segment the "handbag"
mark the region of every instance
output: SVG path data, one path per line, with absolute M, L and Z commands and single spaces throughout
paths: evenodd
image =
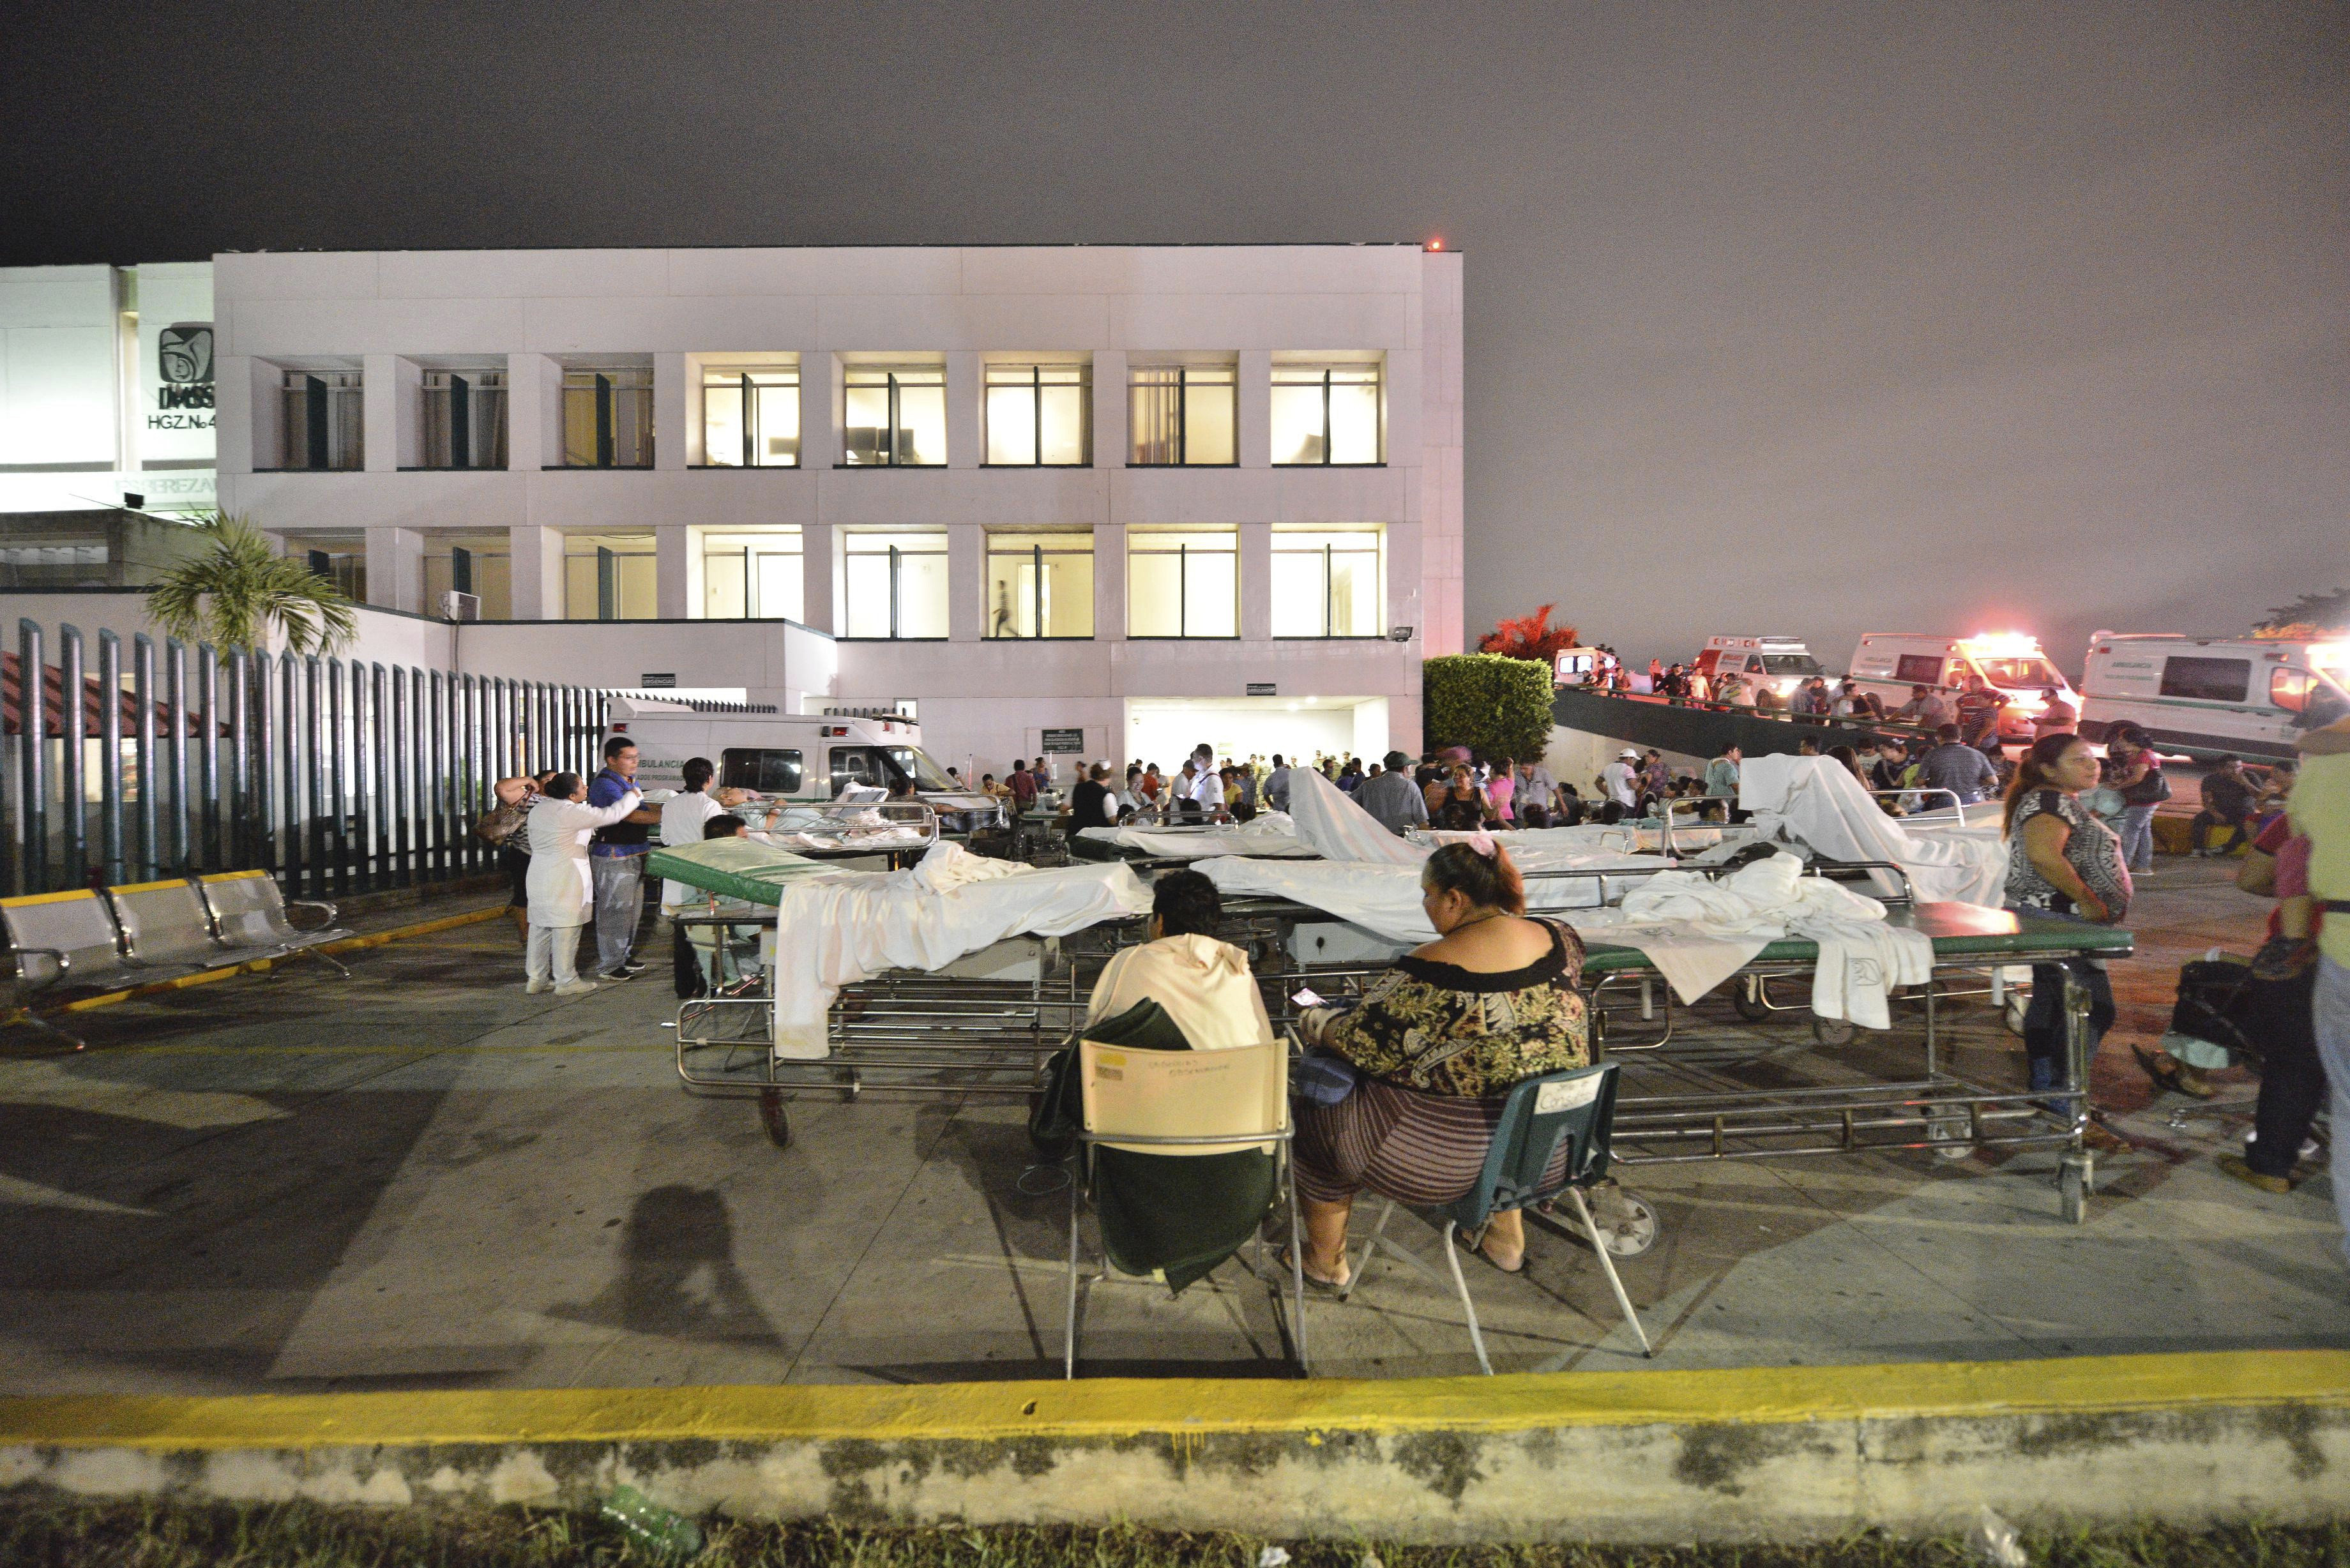
M 2195 960 L 2181 966 L 2170 1023 L 2162 1039 L 2163 1049 L 2175 1058 L 2201 1068 L 2216 1069 L 2243 1059 L 2258 1060 L 2262 1056 L 2258 992 L 2253 967 L 2236 958 Z
M 1294 1096 L 1316 1106 L 1332 1106 L 1343 1103 L 1356 1089 L 1360 1080 L 1359 1070 L 1347 1059 L 1331 1053 L 1316 1052 L 1305 1054 L 1293 1065 L 1291 1081 Z
M 525 821 L 527 813 L 522 804 L 500 804 L 482 815 L 473 826 L 475 835 L 492 846 L 503 848 L 516 838 Z M 527 842 L 525 838 L 515 846 L 527 852 Z

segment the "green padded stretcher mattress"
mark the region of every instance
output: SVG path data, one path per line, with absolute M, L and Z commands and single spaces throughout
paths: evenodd
M 1937 960 L 1969 959 L 2028 962 L 2035 956 L 2084 953 L 2103 957 L 2126 957 L 2135 950 L 2134 935 L 2123 929 L 1953 902 L 1929 902 L 1887 909 L 1887 924 L 1919 929 L 1932 940 Z M 1594 979 L 1614 973 L 1656 972 L 1654 963 L 1640 950 L 1587 938 L 1584 974 Z M 1809 939 L 1793 938 L 1770 942 L 1752 962 L 1810 962 L 1818 959 L 1818 945 Z
M 650 854 L 647 874 L 651 877 L 671 879 L 723 897 L 767 907 L 779 906 L 784 888 L 795 879 L 837 868 L 752 839 L 739 837 L 712 839 L 682 846 L 655 848 Z

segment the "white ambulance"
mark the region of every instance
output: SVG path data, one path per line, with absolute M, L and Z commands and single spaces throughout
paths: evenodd
M 2197 639 L 2173 634 L 2117 634 L 2100 630 L 2091 640 L 2085 671 L 2082 734 L 2100 740 L 2112 725 L 2128 721 L 2143 727 L 2159 748 L 2207 759 L 2226 755 L 2263 758 L 2289 757 L 2303 728 L 2323 726 L 2350 709 L 2350 639 L 2326 641 L 2249 639 Z
M 1783 636 L 1723 636 L 1711 637 L 1694 661 L 1694 668 L 1716 686 L 1723 675 L 1735 673 L 1744 677 L 1751 690 L 1768 684 L 1785 696 L 1809 678 L 1828 674 L 1801 639 Z
M 639 783 L 649 794 L 682 789 L 682 766 L 692 756 L 708 757 L 717 769 L 717 786 L 747 789 L 770 799 L 806 802 L 837 801 L 848 787 L 885 789 L 910 781 L 916 797 L 942 816 L 993 823 L 1002 819 L 999 805 L 974 787 L 962 788 L 921 749 L 920 725 L 909 718 L 877 713 L 789 715 L 762 705 L 626 696 L 610 699 L 608 738 L 629 738 L 639 748 Z
M 1911 701 L 1912 688 L 1919 685 L 1950 693 L 1964 691 L 1970 678 L 1979 677 L 2008 700 L 2000 718 L 2002 740 L 2030 741 L 2045 703 L 2043 693 L 2052 689 L 2078 711 L 2079 704 L 2066 678 L 2052 664 L 2034 636 L 2011 632 L 1952 636 L 1927 634 L 1864 634 L 1852 658 L 1849 677 L 1862 691 L 1875 692 L 1889 711 Z

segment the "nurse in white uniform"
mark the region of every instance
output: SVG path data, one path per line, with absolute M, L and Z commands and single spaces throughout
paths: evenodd
M 544 797 L 525 819 L 532 855 L 526 884 L 529 931 L 526 953 L 526 992 L 571 996 L 594 991 L 597 983 L 576 975 L 577 931 L 592 920 L 593 882 L 587 843 L 595 831 L 624 818 L 641 805 L 641 792 L 633 789 L 608 808 L 585 805 L 586 783 L 578 774 L 566 772 L 550 778 Z

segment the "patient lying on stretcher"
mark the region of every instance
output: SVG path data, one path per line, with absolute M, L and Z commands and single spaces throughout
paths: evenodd
M 1274 1038 L 1267 1011 L 1243 951 L 1214 937 L 1222 917 L 1221 896 L 1213 883 L 1198 872 L 1179 869 L 1161 876 L 1155 884 L 1149 942 L 1119 951 L 1108 962 L 1092 993 L 1087 1018 L 1088 1025 L 1120 1015 L 1145 1000 L 1157 1002 L 1195 1051 L 1228 1049 L 1265 1044 Z

